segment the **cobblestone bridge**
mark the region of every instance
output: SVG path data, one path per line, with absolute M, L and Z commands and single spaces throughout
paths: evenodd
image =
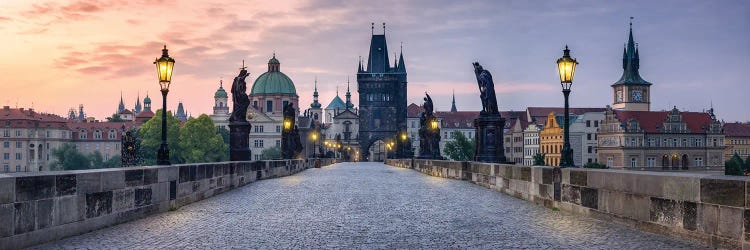
M 658 235 L 638 231 L 629 227 L 561 213 L 465 182 L 428 176 L 411 170 L 391 167 L 378 163 L 343 163 L 320 169 L 310 169 L 292 176 L 260 181 L 215 197 L 185 206 L 176 211 L 169 212 L 36 247 L 40 249 L 77 248 L 168 249 L 239 248 L 495 248 L 647 249 L 695 248 L 699 246 Z

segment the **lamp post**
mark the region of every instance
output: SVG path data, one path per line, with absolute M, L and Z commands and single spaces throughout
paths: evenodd
M 167 141 L 167 93 L 168 95 L 175 60 L 168 55 L 168 51 L 165 45 L 162 51 L 162 56 L 154 61 L 156 68 L 163 100 L 162 117 L 162 131 L 161 137 L 162 141 L 157 154 L 157 165 L 170 165 L 169 156 L 169 149 Z
M 569 132 L 569 101 L 568 101 L 576 66 L 578 63 L 575 59 L 570 57 L 570 51 L 566 45 L 563 56 L 557 60 L 558 70 L 560 78 L 560 82 L 564 96 L 564 144 L 562 149 L 560 166 L 561 168 L 570 167 L 574 167 L 573 152 L 570 145 Z
M 316 150 L 318 138 L 317 131 L 313 131 L 311 135 L 311 136 L 313 142 L 313 146 L 312 148 L 313 152 L 313 158 L 316 158 L 317 152 Z

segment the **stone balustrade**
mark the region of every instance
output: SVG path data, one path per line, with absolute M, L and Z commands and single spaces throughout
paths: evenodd
M 464 180 L 551 208 L 608 221 L 626 224 L 646 231 L 668 235 L 699 242 L 712 247 L 727 248 L 750 248 L 750 189 L 748 185 L 750 178 L 744 177 L 677 172 L 656 172 L 598 169 L 567 168 L 562 169 L 540 166 L 533 167 L 499 164 L 412 159 L 389 159 L 385 163 L 396 167 L 409 168 L 434 176 Z
M 308 160 L 287 160 L 240 162 L 228 162 L 87 170 L 26 173 L 0 174 L 0 249 L 17 249 L 35 245 L 141 218 L 153 214 L 163 212 L 240 187 L 257 180 L 292 175 L 305 169 L 317 166 L 326 166 L 336 162 L 331 159 Z

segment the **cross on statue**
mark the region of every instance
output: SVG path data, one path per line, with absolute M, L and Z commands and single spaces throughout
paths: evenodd
M 241 66 L 240 70 L 244 70 L 248 67 L 245 66 L 245 60 L 242 60 L 242 68 Z

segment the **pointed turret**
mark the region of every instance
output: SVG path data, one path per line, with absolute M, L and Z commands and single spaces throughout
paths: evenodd
M 371 43 L 369 53 L 366 72 L 371 73 L 387 73 L 391 68 L 389 64 L 389 58 L 386 40 L 385 34 L 377 35 L 373 34 L 371 39 Z
M 144 105 L 144 111 L 152 111 L 151 108 L 151 100 L 147 92 L 147 94 L 143 101 Z
M 361 55 L 358 62 L 358 73 L 364 72 L 362 62 Z
M 139 92 L 136 99 L 136 102 L 134 107 L 134 111 L 136 114 L 141 112 L 142 110 L 141 102 L 140 101 L 140 97 Z
M 406 72 L 405 65 L 403 57 L 403 47 L 401 44 L 401 51 L 400 53 L 397 67 L 399 72 Z
M 176 113 L 175 112 L 175 117 L 179 120 L 183 122 L 187 121 L 188 116 L 185 110 L 182 102 L 181 101 L 178 103 L 178 107 Z
M 452 97 L 452 103 L 451 112 L 457 112 L 456 104 L 455 99 L 455 92 L 454 90 Z
M 122 93 L 121 91 L 121 98 L 119 103 L 117 112 L 118 114 L 124 111 L 125 110 L 125 106 Z
M 651 85 L 651 83 L 643 79 L 639 74 L 639 56 L 634 39 L 632 25 L 632 20 L 630 25 L 628 41 L 625 50 L 623 54 L 623 73 L 620 79 L 612 85 Z
M 349 77 L 347 77 L 347 91 L 345 96 L 346 98 L 346 109 L 352 109 L 354 106 L 351 101 L 350 85 L 349 81 Z
M 321 104 L 319 102 L 319 98 L 318 100 L 319 94 L 317 88 L 317 76 L 315 79 L 314 85 L 313 102 L 311 105 L 311 109 L 312 108 L 318 109 L 321 108 Z
M 81 121 L 82 121 L 86 119 L 86 116 L 83 108 L 83 104 L 81 104 L 79 105 L 78 120 Z
M 76 118 L 76 114 L 74 108 L 70 108 L 69 110 L 68 119 L 73 120 L 77 119 Z

